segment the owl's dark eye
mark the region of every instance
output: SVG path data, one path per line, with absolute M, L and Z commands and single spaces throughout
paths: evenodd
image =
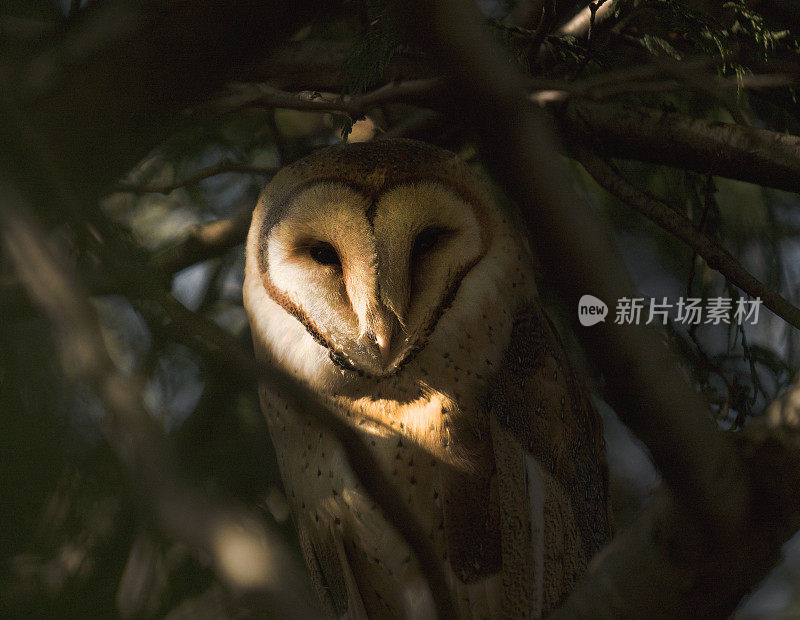
M 446 235 L 449 231 L 438 227 L 431 227 L 425 229 L 417 235 L 412 251 L 412 257 L 419 257 L 431 251 L 442 237 Z
M 323 242 L 310 247 L 309 251 L 311 258 L 320 264 L 328 266 L 334 266 L 341 267 L 341 262 L 338 253 L 331 244 Z

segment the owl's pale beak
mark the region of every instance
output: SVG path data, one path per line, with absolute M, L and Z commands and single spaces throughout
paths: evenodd
M 386 365 L 390 359 L 391 337 L 391 330 L 387 330 L 383 333 L 375 333 L 375 340 L 380 352 L 382 361 Z
M 384 369 L 388 367 L 393 357 L 392 352 L 392 348 L 399 325 L 395 316 L 387 308 L 381 308 L 373 314 L 370 330 L 371 335 L 374 341 L 377 346 L 380 358 L 380 362 Z
M 397 353 L 395 344 L 400 333 L 401 327 L 396 316 L 387 308 L 382 305 L 372 309 L 367 319 L 367 329 L 365 334 L 370 341 L 373 358 L 378 364 L 382 371 L 388 370 Z

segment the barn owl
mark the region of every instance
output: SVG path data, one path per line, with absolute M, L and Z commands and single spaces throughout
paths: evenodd
M 255 209 L 247 241 L 244 294 L 256 355 L 291 372 L 361 434 L 386 476 L 419 522 L 441 560 L 460 618 L 539 617 L 555 607 L 585 570 L 588 561 L 609 537 L 608 486 L 600 419 L 569 366 L 560 342 L 538 299 L 530 257 L 509 216 L 496 204 L 487 185 L 458 156 L 437 147 L 409 139 L 329 146 L 283 169 L 264 190 Z M 267 384 L 258 389 L 304 554 L 322 603 L 335 614 L 350 618 L 373 617 L 434 618 L 433 598 L 414 555 L 380 507 L 367 495 L 350 469 L 343 448 L 325 428 L 295 411 Z

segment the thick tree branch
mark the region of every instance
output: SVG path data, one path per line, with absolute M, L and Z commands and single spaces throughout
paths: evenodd
M 598 184 L 625 204 L 629 205 L 662 228 L 678 237 L 703 258 L 710 267 L 718 271 L 733 284 L 752 297 L 761 297 L 762 303 L 794 327 L 800 329 L 800 309 L 749 273 L 734 256 L 696 228 L 689 219 L 661 200 L 637 188 L 623 178 L 613 166 L 588 150 L 583 150 L 576 154 L 578 160 Z
M 759 129 L 642 108 L 577 101 L 568 104 L 564 112 L 557 116 L 560 129 L 570 140 L 576 140 L 609 157 L 637 160 L 721 176 L 789 191 L 797 191 L 800 174 L 800 137 Z
M 652 510 L 603 555 L 583 586 L 579 587 L 556 617 L 573 618 L 666 616 L 671 617 L 718 617 L 727 614 L 778 557 L 780 545 L 800 523 L 800 502 L 795 491 L 800 481 L 800 434 L 797 429 L 777 430 L 757 425 L 739 437 L 738 452 L 708 421 L 708 413 L 650 330 L 609 326 L 576 330 L 608 381 L 616 410 L 649 447 L 671 490 Z M 484 142 L 484 159 L 522 208 L 534 245 L 546 268 L 560 273 L 561 294 L 572 308 L 580 294 L 590 292 L 608 300 L 630 295 L 632 288 L 619 261 L 611 252 L 600 223 L 572 191 L 544 126 L 522 100 L 522 79 L 509 73 L 504 57 L 484 39 L 470 3 L 452 0 L 438 0 L 429 11 L 427 2 L 411 3 L 409 28 L 420 22 L 434 24 L 434 36 L 427 41 L 454 77 L 466 119 L 477 127 Z
M 797 191 L 797 180 L 800 176 L 800 137 L 749 127 L 690 117 L 685 115 L 611 103 L 587 101 L 583 98 L 606 98 L 634 90 L 641 90 L 641 86 L 620 83 L 620 75 L 601 76 L 574 83 L 528 79 L 527 88 L 559 91 L 558 101 L 578 97 L 554 111 L 560 131 L 568 138 L 567 143 L 576 141 L 608 156 L 642 161 L 716 175 L 789 191 Z M 291 65 L 291 53 L 279 54 L 285 61 L 264 71 L 263 76 L 289 90 L 340 90 L 342 86 L 333 42 L 303 42 L 308 49 L 320 54 L 314 75 L 308 77 L 300 70 L 303 65 Z M 784 83 L 797 72 L 788 67 L 778 76 L 745 76 L 743 86 L 747 88 L 769 87 Z M 662 91 L 669 86 L 664 81 L 652 82 L 664 72 L 653 74 L 652 66 L 630 72 L 630 79 L 641 82 L 642 77 L 648 78 L 651 87 Z M 446 108 L 445 92 L 440 89 L 429 98 L 428 105 Z M 689 61 L 680 65 L 690 73 L 699 69 Z M 416 74 L 434 75 L 428 67 L 426 74 L 420 69 Z M 315 82 L 319 76 L 327 76 Z

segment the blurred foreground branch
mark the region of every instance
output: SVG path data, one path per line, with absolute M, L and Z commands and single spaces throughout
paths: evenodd
M 159 301 L 172 321 L 173 326 L 186 345 L 200 348 L 204 355 L 219 364 L 235 370 L 238 376 L 262 380 L 272 390 L 283 398 L 289 406 L 333 433 L 344 448 L 348 464 L 370 498 L 381 508 L 389 522 L 393 524 L 412 550 L 428 583 L 439 618 L 455 618 L 455 607 L 441 563 L 430 541 L 409 507 L 395 490 L 395 485 L 385 474 L 361 435 L 340 416 L 331 410 L 330 406 L 293 376 L 274 365 L 259 364 L 250 354 L 246 353 L 234 338 L 211 321 L 191 312 L 169 295 L 164 295 Z
M 636 295 L 620 257 L 615 254 L 604 225 L 573 190 L 549 128 L 525 96 L 523 76 L 509 70 L 507 57 L 489 38 L 471 4 L 457 0 L 439 0 L 431 5 L 417 1 L 403 8 L 409 29 L 437 56 L 459 95 L 444 103 L 447 110 L 478 129 L 483 148 L 483 160 L 522 210 L 536 251 L 547 269 L 564 275 L 558 280 L 559 292 L 567 307 L 575 308 L 581 295 L 590 293 L 608 301 Z M 577 326 L 575 330 L 606 379 L 609 401 L 623 420 L 649 448 L 660 471 L 678 498 L 701 522 L 721 529 L 719 534 L 736 532 L 744 523 L 749 506 L 740 463 L 728 439 L 715 430 L 704 402 L 689 384 L 656 331 L 646 326 L 621 326 L 605 323 L 588 329 Z M 420 23 L 433 24 L 432 32 L 421 29 Z
M 87 384 L 101 397 L 106 409 L 102 425 L 105 436 L 126 469 L 133 489 L 141 500 L 150 506 L 156 521 L 166 535 L 185 542 L 209 558 L 221 579 L 234 593 L 253 599 L 287 617 L 307 617 L 315 611 L 304 570 L 295 560 L 279 534 L 270 530 L 263 521 L 243 509 L 207 498 L 208 494 L 191 488 L 181 479 L 163 435 L 147 412 L 141 400 L 143 384 L 138 377 L 123 376 L 110 359 L 92 307 L 81 284 L 67 267 L 69 263 L 48 241 L 45 232 L 33 221 L 29 205 L 14 187 L 0 180 L 0 218 L 3 246 L 32 299 L 52 323 L 65 375 L 74 382 Z
M 276 566 L 290 562 L 282 542 L 267 532 L 252 517 L 228 507 L 220 507 L 184 485 L 168 455 L 168 446 L 141 404 L 142 382 L 119 374 L 109 358 L 84 289 L 74 276 L 63 267 L 67 262 L 47 249 L 44 233 L 23 216 L 29 209 L 18 194 L 10 193 L 5 205 L 0 193 L 0 222 L 3 226 L 3 237 L 19 276 L 31 296 L 45 311 L 59 334 L 65 370 L 93 385 L 113 416 L 107 437 L 128 469 L 132 484 L 143 493 L 166 533 L 188 543 L 212 557 L 224 583 L 246 591 L 249 598 L 261 603 L 258 608 L 297 617 L 308 617 L 309 601 L 295 602 L 292 597 L 304 595 L 292 580 L 306 573 L 289 569 L 278 578 Z M 232 337 L 213 322 L 189 311 L 166 292 L 160 291 L 150 282 L 139 282 L 127 293 L 134 297 L 137 291 L 146 291 L 150 301 L 157 301 L 169 318 L 171 328 L 185 345 L 199 349 L 206 358 L 235 371 L 239 380 L 261 379 L 304 415 L 331 431 L 343 445 L 350 467 L 370 498 L 375 501 L 411 548 L 429 585 L 440 618 L 454 617 L 454 607 L 447 581 L 432 545 L 407 504 L 400 498 L 361 436 L 316 395 L 290 375 L 277 367 L 261 365 Z M 203 250 L 188 243 L 162 259 L 164 268 L 176 268 L 175 261 L 187 260 L 186 255 Z M 249 212 L 222 224 L 221 237 L 249 223 Z M 130 269 L 129 257 L 118 257 L 111 270 Z
M 800 452 L 797 432 L 787 434 L 784 441 L 773 435 L 760 436 L 756 426 L 738 448 L 713 426 L 706 406 L 690 385 L 655 331 L 646 327 L 605 325 L 575 329 L 606 381 L 608 398 L 622 419 L 646 443 L 668 486 L 670 498 L 637 521 L 603 557 L 584 587 L 575 592 L 559 617 L 606 617 L 664 615 L 718 617 L 730 612 L 745 592 L 757 582 L 778 556 L 780 546 L 800 520 L 800 502 L 776 494 L 775 481 L 795 481 L 782 488 L 784 496 L 800 482 Z M 458 104 L 442 107 L 479 131 L 485 162 L 522 209 L 536 251 L 547 269 L 563 274 L 555 284 L 567 306 L 574 309 L 581 294 L 590 293 L 608 301 L 632 295 L 634 290 L 601 222 L 573 190 L 548 127 L 525 99 L 523 78 L 509 70 L 506 57 L 485 34 L 472 4 L 458 0 L 439 0 L 430 4 L 419 1 L 404 7 L 408 27 L 435 54 L 454 82 Z M 422 29 L 422 24 L 433 24 L 432 32 Z
M 184 3 L 169 0 L 97 2 L 79 15 L 69 29 L 29 56 L 9 60 L 0 75 L 0 109 L 16 110 L 12 121 L 0 122 L 0 136 L 11 148 L 0 155 L 0 176 L 14 179 L 3 186 L 0 201 L 4 241 L 21 281 L 54 324 L 69 371 L 94 387 L 109 409 L 107 436 L 145 497 L 166 532 L 208 553 L 227 582 L 264 593 L 275 615 L 311 617 L 311 597 L 296 585 L 287 586 L 283 580 L 295 575 L 280 546 L 273 545 L 265 529 L 247 516 L 217 505 L 182 485 L 169 460 L 163 439 L 141 405 L 141 383 L 120 375 L 109 359 L 85 292 L 65 265 L 70 264 L 47 247 L 44 233 L 33 221 L 31 199 L 43 214 L 68 197 L 70 204 L 93 204 L 93 199 L 151 148 L 184 110 L 228 80 L 233 67 L 261 55 L 322 5 L 312 1 L 300 7 L 277 3 L 232 2 L 223 5 L 205 0 L 193 4 L 190 12 Z M 313 399 L 293 377 L 261 368 L 241 350 L 235 357 L 244 376 L 260 377 L 299 403 L 297 408 L 334 429 L 343 443 L 356 476 L 408 543 L 429 583 L 440 617 L 452 617 L 454 608 L 446 579 L 429 540 L 355 431 Z M 188 320 L 180 305 L 159 294 L 153 278 L 129 263 L 132 257 L 116 253 L 125 245 L 103 246 L 113 241 L 113 234 L 97 238 L 106 266 L 134 296 L 160 300 L 176 327 L 190 330 L 192 341 L 199 322 Z M 81 235 L 86 221 L 70 222 Z M 72 218 L 91 215 L 77 209 Z M 214 359 L 226 359 L 231 349 Z M 174 256 L 163 260 L 175 266 Z

